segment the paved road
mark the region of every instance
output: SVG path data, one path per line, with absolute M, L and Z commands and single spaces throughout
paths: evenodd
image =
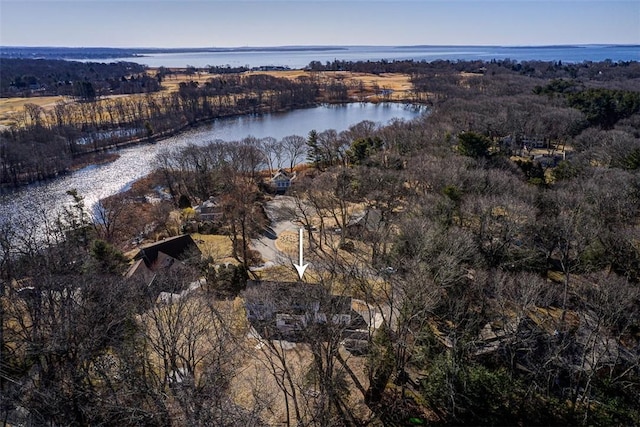
M 288 256 L 276 248 L 275 241 L 280 234 L 285 231 L 291 231 L 296 232 L 301 226 L 294 223 L 296 218 L 295 213 L 295 202 L 293 197 L 278 195 L 273 199 L 265 204 L 265 211 L 271 223 L 270 228 L 258 239 L 252 239 L 251 248 L 258 251 L 264 261 L 264 265 L 251 268 L 254 271 L 276 265 L 290 265 L 291 263 Z

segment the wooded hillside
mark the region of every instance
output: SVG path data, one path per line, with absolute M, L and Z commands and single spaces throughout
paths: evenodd
M 430 104 L 430 112 L 411 122 L 396 121 L 386 126 L 364 121 L 343 132 L 310 130 L 309 135 L 221 142 L 166 151 L 157 156 L 157 173 L 130 195 L 116 196 L 100 205 L 100 221 L 91 221 L 80 195 L 70 192 L 71 206 L 59 219 L 24 215 L 0 230 L 2 300 L 1 409 L 9 421 L 64 424 L 387 426 L 426 425 L 635 425 L 640 423 L 640 125 L 638 64 L 442 63 L 412 64 L 413 99 Z M 134 238 L 150 241 L 184 232 L 227 236 L 227 253 L 188 254 L 147 276 L 121 276 L 129 266 L 120 250 Z M 262 105 L 288 105 L 316 89 L 313 82 L 225 76 L 224 81 L 252 87 L 252 98 L 235 98 L 249 109 Z M 236 94 L 220 79 L 205 87 L 186 87 L 175 99 L 185 115 L 195 118 Z M 315 291 L 280 291 L 298 283 L 292 264 L 299 260 L 273 228 L 288 221 L 294 232 L 304 229 L 305 283 Z M 295 177 L 285 196 L 276 196 L 268 178 L 279 169 Z M 258 239 L 272 239 L 279 254 L 266 260 Z M 210 201 L 212 219 L 199 219 L 194 208 Z M 365 67 L 397 72 L 403 64 L 367 63 Z M 306 166 L 294 168 L 283 152 L 298 160 L 306 156 Z M 35 229 L 47 223 L 48 240 L 37 239 Z

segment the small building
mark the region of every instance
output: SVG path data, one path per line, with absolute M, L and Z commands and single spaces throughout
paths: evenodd
M 248 320 L 259 334 L 263 334 L 271 338 L 293 341 L 304 340 L 312 336 L 318 337 L 317 333 L 326 333 L 330 330 L 337 331 L 342 335 L 351 333 L 354 328 L 361 328 L 363 322 L 360 315 L 352 309 L 352 297 L 331 294 L 321 285 L 301 282 L 289 282 L 255 281 L 249 280 L 244 296 Z M 316 335 L 307 335 L 311 330 Z
M 198 218 L 203 221 L 214 221 L 218 219 L 222 216 L 222 208 L 215 198 L 212 195 L 210 198 L 194 208 L 194 212 L 195 211 Z
M 548 145 L 544 138 L 533 136 L 515 136 L 509 135 L 501 139 L 501 146 L 503 149 L 507 149 L 524 156 L 529 154 L 531 150 L 538 149 L 547 148 Z
M 279 169 L 271 178 L 269 183 L 272 189 L 278 194 L 284 194 L 291 185 L 296 176 L 296 173 L 288 173 L 283 169 Z
M 346 237 L 363 239 L 367 238 L 370 234 L 380 230 L 384 223 L 381 211 L 377 209 L 368 209 L 352 217 L 346 225 Z
M 534 137 L 523 137 L 521 141 L 524 148 L 528 150 L 535 149 L 539 149 L 547 147 L 547 143 L 545 142 L 544 138 Z
M 533 162 L 538 164 L 544 169 L 558 166 L 561 161 L 566 160 L 566 156 L 564 152 L 561 154 L 544 154 L 534 155 L 532 159 Z

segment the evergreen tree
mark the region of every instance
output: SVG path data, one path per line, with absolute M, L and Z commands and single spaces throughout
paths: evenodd
M 318 134 L 316 130 L 311 130 L 308 135 L 307 142 L 307 148 L 308 146 L 307 155 L 307 159 L 310 164 L 316 167 L 321 167 L 323 160 L 323 156 L 320 147 L 319 148 Z

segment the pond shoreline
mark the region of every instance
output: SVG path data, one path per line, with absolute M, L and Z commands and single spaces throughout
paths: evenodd
M 21 181 L 17 184 L 0 184 L 0 195 L 8 195 L 30 185 L 44 184 L 68 175 L 87 167 L 107 164 L 120 158 L 116 151 L 123 149 L 144 144 L 154 144 L 213 123 L 218 120 L 248 117 L 259 117 L 270 114 L 284 113 L 315 108 L 323 106 L 341 106 L 351 104 L 362 104 L 362 101 L 351 100 L 342 102 L 317 102 L 304 106 L 292 108 L 282 108 L 272 111 L 263 111 L 247 114 L 238 114 L 222 115 L 198 120 L 151 136 L 139 137 L 134 137 L 75 155 L 70 166 L 50 176 L 39 179 Z M 385 104 L 422 105 L 414 101 L 403 100 L 384 101 Z M 363 102 L 372 106 L 381 102 Z
M 368 103 L 350 103 L 345 105 L 328 105 L 307 109 L 301 109 L 278 114 L 269 114 L 223 119 L 206 124 L 201 122 L 197 127 L 186 129 L 178 135 L 156 140 L 154 144 L 146 142 L 111 151 L 118 156 L 100 157 L 100 164 L 92 164 L 93 158 L 76 164 L 76 170 L 56 178 L 10 189 L 6 194 L 0 194 L 0 223 L 20 221 L 19 217 L 32 217 L 39 212 L 45 212 L 48 217 L 54 217 L 69 203 L 67 191 L 74 189 L 84 198 L 85 206 L 92 211 L 99 201 L 111 195 L 117 194 L 131 187 L 133 183 L 146 176 L 154 169 L 154 162 L 159 151 L 170 149 L 177 149 L 191 145 L 201 146 L 217 140 L 238 141 L 250 136 L 258 139 L 268 137 L 279 139 L 292 135 L 306 136 L 310 130 L 324 131 L 329 129 L 341 132 L 356 124 L 366 120 L 382 126 L 392 120 L 411 120 L 420 116 L 427 110 L 419 105 L 403 103 L 372 104 Z

